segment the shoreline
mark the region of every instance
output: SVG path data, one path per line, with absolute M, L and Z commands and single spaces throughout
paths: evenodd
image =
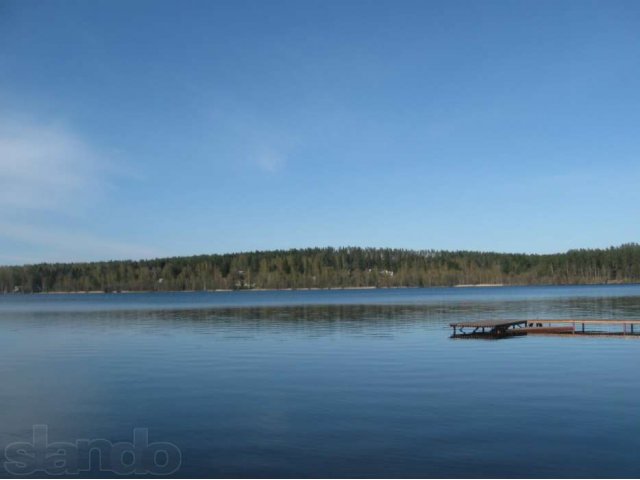
M 271 289 L 267 288 L 236 289 L 178 290 L 127 290 L 108 292 L 98 290 L 88 291 L 61 291 L 33 292 L 29 293 L 15 292 L 0 293 L 0 295 L 69 295 L 88 295 L 103 294 L 107 295 L 124 294 L 149 293 L 191 293 L 202 292 L 211 293 L 234 292 L 249 292 L 253 291 L 262 292 L 293 291 L 322 291 L 345 290 L 365 290 L 388 289 L 425 288 L 450 288 L 445 286 L 423 287 L 412 287 L 402 286 L 386 287 L 364 286 L 362 287 L 325 287 L 327 288 L 315 287 L 285 288 L 275 288 Z
M 98 290 L 86 291 L 55 291 L 22 293 L 24 292 L 10 292 L 0 293 L 0 296 L 7 295 L 107 295 L 153 293 L 194 293 L 198 292 L 209 293 L 252 292 L 321 291 L 344 291 L 377 290 L 422 289 L 465 288 L 495 288 L 518 287 L 550 287 L 607 286 L 640 285 L 640 283 L 634 282 L 611 282 L 607 283 L 587 283 L 565 284 L 491 284 L 487 283 L 479 284 L 461 284 L 449 286 L 445 285 L 431 286 L 393 286 L 327 287 L 273 288 L 230 289 L 194 290 L 127 290 L 108 292 Z

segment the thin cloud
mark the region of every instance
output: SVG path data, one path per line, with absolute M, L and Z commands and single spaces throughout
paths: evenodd
M 75 200 L 94 195 L 98 186 L 96 179 L 99 161 L 96 154 L 76 135 L 59 126 L 53 125 L 22 124 L 0 119 L 0 204 L 5 208 L 56 211 L 75 208 Z
M 232 153 L 234 160 L 241 158 L 245 167 L 252 170 L 257 169 L 267 173 L 272 173 L 284 170 L 295 157 L 295 153 L 300 145 L 300 138 L 295 132 L 277 125 L 271 119 L 263 117 L 251 109 L 237 102 L 227 99 L 217 101 L 216 108 L 209 112 L 210 129 L 218 133 L 214 137 L 212 148 Z
M 256 163 L 261 170 L 271 173 L 278 171 L 284 168 L 286 164 L 286 157 L 283 152 L 279 152 L 274 149 L 266 148 L 261 148 L 256 155 Z
M 11 246 L 3 252 L 3 262 L 17 263 L 11 260 L 29 259 L 31 264 L 35 261 L 66 261 L 117 258 L 138 258 L 155 256 L 155 251 L 92 233 L 86 228 L 61 227 L 68 219 L 97 204 L 108 189 L 116 167 L 72 129 L 56 123 L 39 123 L 26 120 L 21 116 L 0 118 L 0 239 Z

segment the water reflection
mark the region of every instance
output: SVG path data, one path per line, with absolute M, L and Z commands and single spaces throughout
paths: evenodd
M 51 324 L 72 324 L 80 328 L 88 322 L 94 326 L 101 324 L 113 328 L 123 325 L 134 328 L 160 324 L 169 328 L 202 328 L 206 326 L 221 328 L 229 327 L 255 330 L 288 328 L 293 329 L 316 329 L 372 327 L 399 327 L 418 324 L 426 328 L 438 327 L 457 321 L 488 319 L 546 319 L 625 319 L 640 318 L 640 297 L 599 296 L 590 298 L 580 297 L 514 300 L 504 299 L 500 301 L 473 302 L 469 301 L 443 301 L 422 305 L 366 304 L 310 305 L 200 308 L 194 309 L 153 309 L 131 310 L 110 309 L 90 312 L 78 311 L 4 311 L 0 308 L 0 320 L 8 324 L 14 321 L 38 324 L 45 320 Z
M 505 342 L 460 342 L 449 339 L 449 322 L 485 318 L 640 318 L 638 287 L 579 289 L 494 290 L 485 297 L 477 293 L 385 292 L 317 293 L 281 306 L 282 295 L 260 295 L 259 305 L 251 305 L 252 294 L 233 305 L 211 304 L 210 296 L 152 296 L 93 299 L 42 301 L 27 296 L 0 303 L 0 447 L 29 435 L 34 424 L 48 424 L 51 440 L 71 441 L 76 438 L 130 439 L 134 427 L 148 427 L 151 438 L 176 443 L 184 453 L 180 476 L 306 476 L 499 476 L 637 476 L 640 415 L 636 405 L 640 390 L 640 341 L 619 339 L 524 337 Z

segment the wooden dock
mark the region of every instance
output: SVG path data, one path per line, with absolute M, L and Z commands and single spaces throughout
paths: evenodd
M 451 323 L 450 325 L 453 329 L 453 334 L 452 338 L 467 338 L 484 337 L 499 338 L 517 335 L 525 335 L 525 332 L 519 332 L 518 330 L 526 325 L 528 320 L 524 319 L 522 320 L 482 320 L 470 322 L 465 322 Z M 472 329 L 472 331 L 465 331 L 465 329 Z
M 521 319 L 517 320 L 501 319 L 485 320 L 450 323 L 454 333 L 451 338 L 502 338 L 532 334 L 543 335 L 587 335 L 640 337 L 640 327 L 633 328 L 640 324 L 640 319 Z

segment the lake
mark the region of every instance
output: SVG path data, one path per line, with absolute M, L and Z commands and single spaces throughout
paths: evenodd
M 492 341 L 450 339 L 449 322 L 489 318 L 640 318 L 640 285 L 618 286 L 451 288 L 378 290 L 40 295 L 0 295 L 0 447 L 6 456 L 0 474 L 111 476 L 140 468 L 140 473 L 168 473 L 174 476 L 247 477 L 631 477 L 640 476 L 640 338 L 526 336 Z

